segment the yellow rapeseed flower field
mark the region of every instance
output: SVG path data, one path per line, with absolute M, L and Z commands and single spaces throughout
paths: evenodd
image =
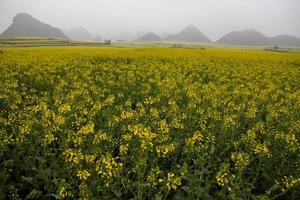
M 300 199 L 300 54 L 271 52 L 260 50 L 208 48 L 204 49 L 149 48 L 130 48 L 44 47 L 42 48 L 5 48 L 0 56 L 0 199 L 215 199 Z

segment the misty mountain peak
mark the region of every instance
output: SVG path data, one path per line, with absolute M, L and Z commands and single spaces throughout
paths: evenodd
M 244 32 L 255 33 L 259 33 L 256 29 L 250 28 L 248 29 L 246 29 L 240 32 Z
M 32 16 L 30 14 L 24 13 L 19 13 L 12 19 L 13 23 L 4 31 L 2 35 L 7 36 L 23 36 L 36 37 L 57 38 L 63 38 L 67 39 L 67 38 L 62 32 L 60 29 L 52 27 L 51 25 L 44 23 L 36 19 Z
M 252 29 L 248 29 L 240 31 L 240 33 L 249 34 L 258 35 L 262 36 L 264 35 L 255 29 L 251 28 Z
M 190 31 L 197 32 L 195 31 L 199 32 L 198 31 L 200 32 L 200 30 L 195 26 L 191 24 L 192 25 L 189 25 L 182 30 L 183 31 Z
M 182 30 L 179 33 L 175 34 L 168 35 L 165 39 L 171 41 L 181 41 L 192 42 L 209 43 L 211 42 L 209 38 L 202 33 L 198 28 L 193 25 L 189 25 Z
M 245 29 L 247 30 L 238 31 L 234 31 L 227 34 L 218 40 L 217 43 L 223 44 L 236 45 L 257 46 L 280 45 L 285 46 L 300 46 L 300 40 L 299 38 L 287 35 L 281 35 L 274 37 L 268 37 L 266 36 L 254 29 Z
M 25 19 L 34 19 L 30 14 L 26 13 L 20 13 L 16 15 L 13 19 L 13 21 L 19 21 Z
M 94 40 L 94 36 L 91 35 L 85 28 L 81 27 L 76 27 L 69 30 L 65 30 L 63 31 L 65 35 L 69 38 L 73 40 L 79 40 L 88 41 L 92 41 Z
M 151 33 L 146 34 L 135 41 L 145 41 L 154 42 L 161 41 L 161 38 L 157 35 L 156 34 L 151 32 Z
M 282 34 L 275 37 L 280 38 L 288 38 L 292 37 L 296 38 L 296 37 L 288 35 L 289 34 Z

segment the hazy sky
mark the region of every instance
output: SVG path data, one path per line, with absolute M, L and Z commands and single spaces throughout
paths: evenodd
M 214 40 L 231 31 L 253 28 L 269 36 L 281 34 L 288 34 L 300 37 L 300 0 L 0 0 L 0 32 L 4 31 L 11 23 L 12 19 L 17 13 L 22 12 L 28 13 L 42 21 L 62 29 L 68 29 L 80 26 L 85 28 L 93 34 L 98 33 L 105 37 L 115 35 L 121 32 L 130 32 L 134 33 L 141 30 L 148 30 L 159 34 L 163 32 L 172 33 L 177 32 L 187 25 L 193 24 L 209 37 Z

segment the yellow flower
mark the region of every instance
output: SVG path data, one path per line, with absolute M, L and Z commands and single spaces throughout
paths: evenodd
M 112 105 L 113 104 L 115 99 L 114 95 L 109 95 L 104 102 L 106 105 Z
M 156 148 L 156 152 L 157 152 L 159 156 L 163 156 L 164 157 L 169 154 L 175 151 L 175 150 L 177 146 L 176 144 L 172 143 L 171 144 L 161 145 L 157 146 Z
M 120 118 L 124 120 L 132 118 L 134 115 L 134 113 L 132 112 L 126 111 L 122 111 Z
M 147 177 L 147 182 L 152 186 L 156 186 L 159 182 L 158 178 L 160 173 L 161 173 L 160 169 L 157 167 L 153 168 L 152 168 L 149 173 Z
M 85 155 L 85 161 L 88 163 L 94 163 L 94 162 L 96 158 L 96 156 L 94 155 Z
M 269 150 L 266 144 L 257 144 L 254 149 L 254 153 L 257 155 L 261 155 L 265 156 L 270 157 L 270 155 L 271 155 Z
M 84 134 L 82 135 L 86 135 L 94 132 L 94 124 L 92 123 L 90 123 L 82 127 L 79 131 L 79 133 Z
M 196 131 L 191 138 L 187 138 L 185 142 L 187 144 L 185 145 L 192 146 L 199 142 L 203 142 L 204 141 L 203 136 L 200 131 Z
M 107 179 L 113 178 L 113 177 L 117 176 L 120 171 L 121 171 L 123 164 L 118 162 L 117 161 L 116 159 L 111 156 L 111 154 L 104 154 L 96 163 L 96 172 L 100 175 Z
M 98 103 L 94 103 L 96 104 L 93 104 L 93 109 L 97 110 L 95 111 L 100 111 L 102 108 L 102 104 Z
M 228 182 L 229 184 L 230 179 L 229 181 L 230 177 L 230 174 L 228 169 L 224 169 L 224 170 L 219 171 L 216 177 L 217 183 L 218 185 L 223 186 L 227 184 Z
M 150 96 L 143 102 L 147 105 L 152 105 L 155 101 L 153 100 L 156 100 L 152 97 Z
M 299 148 L 300 146 L 295 134 L 291 133 L 286 134 L 284 133 L 279 133 L 275 134 L 275 140 L 279 141 L 283 141 L 286 145 L 285 146 L 286 149 L 292 152 L 296 152 Z
M 229 190 L 231 190 L 230 184 L 236 177 L 235 175 L 230 173 L 229 166 L 230 168 L 229 164 L 225 164 L 221 166 L 221 168 L 217 174 L 216 177 L 217 184 L 220 186 L 225 187 Z
M 65 122 L 65 118 L 63 116 L 59 115 L 57 115 L 53 114 L 53 120 L 54 124 L 57 124 L 59 126 L 63 125 Z
M 175 118 L 176 119 L 173 119 L 171 123 L 174 128 L 180 129 L 184 129 L 184 127 L 183 123 L 181 123 L 179 119 Z
M 28 134 L 31 129 L 30 125 L 29 124 L 25 124 L 19 127 L 20 134 L 21 133 L 23 135 L 24 135 Z
M 57 184 L 59 184 L 59 185 L 57 193 L 58 197 L 61 199 L 69 198 L 73 196 L 72 192 L 69 190 L 70 188 L 69 184 L 65 182 L 67 181 L 64 179 L 60 180 Z
M 91 174 L 86 170 L 81 170 L 83 171 L 78 171 L 77 174 L 77 176 L 80 180 L 85 181 L 87 180 L 90 175 L 91 177 Z
M 235 117 L 236 118 L 235 116 L 226 116 L 224 119 L 224 126 L 227 128 L 231 128 L 236 126 L 237 124 Z
M 155 118 L 159 117 L 159 113 L 157 109 L 155 108 L 150 108 L 150 112 L 151 116 Z
M 300 177 L 295 177 L 291 175 L 292 176 L 284 176 L 281 181 L 282 182 L 277 182 L 279 181 L 275 182 L 279 185 L 281 185 L 281 189 L 284 193 L 287 190 L 299 185 L 300 185 Z
M 45 135 L 45 139 L 44 139 L 47 144 L 49 144 L 55 140 L 55 138 L 53 134 L 49 133 Z
M 119 150 L 121 155 L 125 155 L 128 151 L 128 144 L 124 145 L 120 145 Z
M 66 150 L 65 150 L 63 154 L 64 154 L 66 158 L 65 158 L 67 162 L 69 162 L 71 164 L 75 164 L 75 165 L 79 163 L 80 161 L 84 159 L 84 157 L 81 151 L 81 150 L 68 149 Z
M 164 120 L 159 121 L 158 126 L 159 126 L 158 131 L 162 133 L 169 133 L 169 127 L 167 122 L 164 118 Z
M 160 183 L 164 183 L 167 187 L 168 190 L 172 190 L 170 189 L 176 190 L 181 184 L 181 178 L 178 176 L 174 176 L 176 175 L 172 172 L 168 172 L 166 179 L 159 179 L 158 182 Z
M 235 168 L 238 170 L 242 171 L 249 165 L 250 161 L 249 155 L 247 153 L 241 152 L 235 152 L 231 154 L 231 159 L 235 164 Z
M 61 186 L 58 191 L 58 196 L 62 199 L 64 199 L 68 197 L 72 197 L 72 193 L 71 192 L 66 190 L 65 186 Z
M 93 144 L 98 144 L 103 141 L 105 141 L 109 138 L 108 137 L 106 133 L 98 132 L 99 133 L 95 134 L 93 142 Z
M 61 105 L 58 109 L 59 112 L 61 113 L 65 113 L 70 111 L 71 110 L 71 106 L 68 104 L 65 104 Z
M 128 132 L 127 134 L 122 135 L 122 138 L 124 141 L 128 141 L 127 142 L 132 140 L 132 134 L 131 136 Z

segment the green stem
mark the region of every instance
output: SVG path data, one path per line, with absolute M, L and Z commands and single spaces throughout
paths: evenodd
M 251 193 L 255 183 L 258 177 L 259 172 L 261 167 L 261 162 L 262 164 L 261 159 L 260 157 L 259 159 L 259 163 L 257 169 L 256 174 L 251 185 L 250 191 L 249 192 L 248 199 L 252 199 L 249 197 L 251 197 Z
M 168 197 L 170 190 L 168 190 L 168 191 L 164 197 L 163 200 L 166 200 L 167 196 Z

